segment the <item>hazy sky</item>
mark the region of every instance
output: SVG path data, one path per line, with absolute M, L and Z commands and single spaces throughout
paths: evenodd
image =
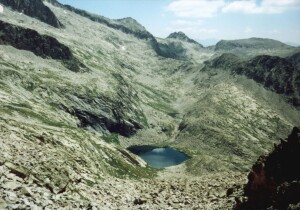
M 161 37 L 165 37 L 170 33 L 176 31 L 182 31 L 192 38 L 197 40 L 214 39 L 233 39 L 255 37 L 273 38 L 285 42 L 289 42 L 300 43 L 300 0 L 59 0 L 60 3 L 72 5 L 79 8 L 114 19 L 126 17 L 132 17 L 142 24 L 149 31 L 156 36 Z

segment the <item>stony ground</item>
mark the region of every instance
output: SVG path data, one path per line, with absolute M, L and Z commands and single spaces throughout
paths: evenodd
M 171 167 L 160 172 L 156 178 L 152 179 L 133 180 L 108 177 L 102 180 L 97 180 L 93 186 L 89 186 L 79 182 L 66 187 L 59 192 L 51 192 L 47 187 L 47 179 L 43 185 L 32 176 L 22 179 L 19 174 L 9 169 L 5 164 L 0 167 L 0 209 L 101 209 L 231 209 L 234 204 L 234 199 L 233 195 L 227 195 L 231 187 L 245 183 L 246 179 L 245 175 L 238 173 L 233 173 L 227 172 L 208 175 L 203 175 L 198 177 L 194 177 L 187 175 L 183 172 L 185 165 L 175 167 Z

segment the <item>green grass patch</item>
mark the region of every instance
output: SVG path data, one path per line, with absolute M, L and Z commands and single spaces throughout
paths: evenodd
M 157 110 L 168 114 L 171 116 L 175 113 L 177 113 L 177 111 L 171 107 L 169 107 L 171 106 L 165 103 L 151 102 L 149 102 L 146 104 Z
M 70 127 L 69 125 L 63 122 L 60 122 L 49 118 L 43 114 L 38 113 L 31 109 L 30 105 L 25 105 L 25 108 L 23 105 L 25 104 L 21 104 L 15 105 L 17 104 L 12 105 L 12 104 L 10 105 L 4 105 L 0 111 L 5 111 L 3 112 L 12 114 L 15 112 L 16 112 L 25 117 L 27 117 L 35 119 L 47 125 L 57 127 Z
M 104 134 L 102 137 L 102 138 L 105 142 L 110 143 L 118 144 L 120 143 L 119 141 L 118 134 L 110 133 L 112 134 Z
M 147 97 L 152 99 L 156 101 L 160 101 L 162 100 L 166 102 L 167 103 L 171 103 L 174 98 L 173 96 L 169 94 L 159 90 L 155 90 L 155 89 L 140 83 L 137 84 L 144 88 L 144 90 L 142 91 Z

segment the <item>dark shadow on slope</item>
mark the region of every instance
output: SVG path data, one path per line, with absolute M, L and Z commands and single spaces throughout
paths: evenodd
M 113 111 L 113 115 L 111 116 L 107 116 L 107 115 L 103 113 L 103 115 L 94 113 L 91 111 L 82 110 L 74 108 L 71 110 L 65 110 L 79 119 L 80 123 L 79 127 L 88 128 L 92 128 L 98 131 L 103 131 L 107 130 L 112 133 L 117 133 L 123 136 L 128 137 L 135 134 L 137 130 L 142 128 L 142 126 L 136 122 L 130 119 L 127 121 L 121 118 L 117 113 L 117 111 Z
M 29 29 L 24 28 L 4 22 L 0 20 L 0 45 L 10 45 L 18 49 L 22 50 L 26 50 L 34 53 L 34 54 L 43 58 L 49 58 L 61 61 L 64 66 L 72 71 L 76 72 L 83 71 L 88 71 L 87 67 L 75 58 L 72 53 L 70 49 L 66 46 L 62 44 L 56 39 L 52 37 L 45 35 L 40 34 L 36 31 Z
M 209 71 L 209 68 L 222 69 L 229 70 L 233 74 L 245 75 L 247 77 L 254 80 L 258 83 L 262 84 L 266 88 L 275 92 L 279 94 L 283 94 L 287 97 L 289 102 L 295 106 L 300 106 L 300 73 L 298 69 L 287 59 L 276 56 L 260 55 L 248 60 L 241 59 L 237 56 L 233 54 L 226 53 L 216 58 L 211 61 L 206 62 L 206 67 L 202 69 L 205 71 Z
M 237 200 L 236 210 L 269 209 L 300 209 L 300 130 L 295 126 L 292 132 L 286 140 L 281 140 L 280 144 L 275 146 L 274 150 L 269 155 L 260 157 L 253 166 L 251 171 L 248 176 L 248 182 L 244 189 L 244 195 L 248 197 L 244 201 Z
M 44 5 L 42 0 L 0 0 L 0 4 L 1 3 L 5 6 L 9 7 L 16 11 L 21 12 L 29 16 L 37 19 L 54 27 L 59 28 L 63 27 L 63 26 L 52 11 L 46 6 Z
M 117 95 L 115 96 L 95 94 L 88 91 L 84 93 L 76 92 L 76 90 L 66 89 L 59 93 L 66 99 L 64 103 L 56 104 L 56 106 L 76 117 L 80 122 L 78 126 L 87 129 L 92 129 L 101 133 L 106 132 L 116 133 L 126 137 L 129 137 L 135 134 L 138 130 L 148 126 L 146 118 L 140 108 L 139 99 L 136 94 L 136 91 L 126 81 L 121 75 L 114 75 L 118 81 L 119 85 L 116 87 Z
M 131 146 L 126 149 L 133 153 L 137 155 L 140 155 L 148 152 L 154 150 L 152 149 L 158 148 L 157 146 L 143 145 L 133 145 L 135 146 Z
M 297 52 L 292 55 L 286 58 L 288 59 L 288 60 L 296 66 L 296 69 L 297 67 L 299 72 L 300 70 L 300 51 L 298 52 Z
M 186 52 L 187 50 L 180 44 L 182 43 L 171 42 L 167 42 L 169 43 L 160 43 L 158 44 L 160 51 L 160 53 L 164 55 L 164 57 L 171 58 L 179 60 L 187 60 L 188 58 Z

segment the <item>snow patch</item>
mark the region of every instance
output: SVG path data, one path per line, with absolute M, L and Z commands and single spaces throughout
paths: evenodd
M 126 49 L 126 47 L 125 46 L 121 46 L 121 50 L 125 51 Z
M 0 3 L 0 13 L 3 13 L 4 9 L 4 8 Z

